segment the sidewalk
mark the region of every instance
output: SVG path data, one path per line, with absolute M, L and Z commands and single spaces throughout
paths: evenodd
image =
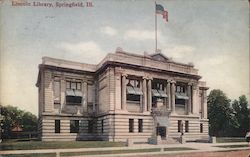
M 82 155 L 80 156 L 97 157 L 101 156 L 105 157 L 109 156 L 113 157 L 118 156 L 142 156 L 146 155 L 146 156 L 150 155 L 171 154 L 189 153 L 204 152 L 222 151 L 239 150 L 249 150 L 249 154 L 247 155 L 250 155 L 250 144 L 249 147 L 232 148 L 228 148 L 216 147 L 214 146 L 235 145 L 246 145 L 249 143 L 243 142 L 238 142 L 236 143 L 217 143 L 213 144 L 209 143 L 196 143 L 176 144 L 157 145 L 141 144 L 136 144 L 130 147 L 117 147 L 97 148 L 85 148 L 65 149 L 51 149 L 31 150 L 16 150 L 0 151 L 0 155 L 9 154 L 14 154 L 45 153 L 56 153 L 58 157 L 59 155 L 60 157 L 60 153 L 67 152 L 75 152 L 94 151 L 98 151 L 119 150 L 127 150 L 142 149 L 159 148 L 162 150 L 158 152 L 147 152 L 133 153 L 113 154 L 108 154 L 88 155 Z M 188 150 L 168 151 L 164 151 L 164 148 L 180 148 L 182 147 L 191 148 L 197 150 Z M 81 157 L 79 156 L 73 156 L 76 157 Z

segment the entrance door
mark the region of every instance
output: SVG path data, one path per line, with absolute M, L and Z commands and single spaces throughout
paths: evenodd
M 156 130 L 157 130 L 157 136 L 160 135 L 162 139 L 165 139 L 166 137 L 166 127 L 160 126 L 158 126 Z

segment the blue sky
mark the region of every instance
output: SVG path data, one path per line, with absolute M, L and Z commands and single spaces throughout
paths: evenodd
M 148 0 L 105 0 L 91 0 L 94 6 L 90 8 L 56 8 L 12 6 L 10 1 L 3 1 L 1 5 L 0 16 L 0 39 L 1 44 L 0 59 L 0 103 L 4 105 L 14 105 L 31 112 L 37 114 L 38 102 L 37 88 L 35 87 L 38 71 L 38 64 L 40 64 L 42 56 L 47 56 L 81 62 L 97 64 L 107 53 L 114 52 L 117 47 L 121 47 L 126 51 L 139 54 L 143 54 L 144 52 L 153 53 L 155 48 L 154 29 L 154 1 Z M 173 58 L 173 60 L 186 63 L 191 62 L 199 69 L 199 73 L 207 83 L 210 89 L 220 89 L 224 91 L 230 99 L 235 99 L 244 94 L 249 96 L 249 4 L 247 0 L 216 0 L 212 1 L 204 0 L 166 0 L 164 1 L 156 1 L 169 12 L 169 22 L 165 22 L 160 14 L 157 16 L 158 24 L 158 46 L 166 56 Z M 40 0 L 39 2 L 68 2 L 65 0 L 48 0 L 44 1 Z M 75 0 L 69 2 L 86 2 L 86 0 Z M 26 0 L 29 2 L 38 2 L 38 0 Z

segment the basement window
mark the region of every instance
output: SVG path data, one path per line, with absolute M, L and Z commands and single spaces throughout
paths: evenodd
M 79 120 L 70 120 L 70 133 L 79 133 Z
M 60 120 L 55 120 L 55 133 L 60 133 Z
M 203 125 L 204 124 L 200 123 L 200 133 L 203 133 Z
M 143 132 L 143 119 L 138 119 L 138 132 Z
M 182 130 L 182 121 L 180 120 L 178 120 L 178 132 L 181 132 Z
M 129 119 L 129 131 L 130 133 L 134 132 L 134 119 Z
M 185 132 L 189 132 L 189 121 L 185 121 Z

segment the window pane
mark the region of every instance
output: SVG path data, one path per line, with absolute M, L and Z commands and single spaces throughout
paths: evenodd
M 67 81 L 66 84 L 66 88 L 69 89 L 70 89 L 70 81 Z
M 185 132 L 189 132 L 189 121 L 185 121 Z
M 76 82 L 71 82 L 71 89 L 76 89 Z
M 60 133 L 60 120 L 55 120 L 55 133 Z
M 70 120 L 70 133 L 78 133 L 79 131 L 79 120 Z
M 133 101 L 140 102 L 140 95 L 137 95 L 127 94 L 127 100 L 129 101 Z
M 142 119 L 138 119 L 138 132 L 143 132 L 143 120 Z
M 77 82 L 77 90 L 81 90 L 81 83 L 79 82 Z
M 70 104 L 75 105 L 81 105 L 82 99 L 82 97 L 76 96 L 66 96 L 66 104 L 68 105 L 72 105 Z
M 134 119 L 129 119 L 129 132 L 134 132 Z
M 60 99 L 60 82 L 55 80 L 54 83 L 54 100 L 59 101 Z
M 101 123 L 101 132 L 104 133 L 104 120 L 102 120 Z
M 179 92 L 180 92 L 180 86 L 177 86 L 176 91 Z
M 181 130 L 181 120 L 178 120 L 178 132 L 181 132 L 182 128 Z
M 175 99 L 175 104 L 181 105 L 185 105 L 185 99 Z
M 201 122 L 200 127 L 200 133 L 203 133 L 203 124 Z
M 88 85 L 87 90 L 87 98 L 88 102 L 93 102 L 94 92 L 94 86 L 92 85 Z
M 134 81 L 136 82 L 135 87 L 140 88 L 140 84 L 139 80 Z
M 88 133 L 93 133 L 93 122 L 94 121 L 90 120 L 88 122 Z

